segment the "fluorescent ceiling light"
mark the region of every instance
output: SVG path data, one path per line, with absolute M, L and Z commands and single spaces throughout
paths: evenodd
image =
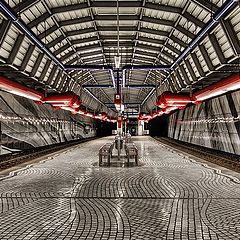
M 115 64 L 115 66 L 118 70 L 120 68 L 121 58 L 120 56 L 115 56 L 114 58 Z

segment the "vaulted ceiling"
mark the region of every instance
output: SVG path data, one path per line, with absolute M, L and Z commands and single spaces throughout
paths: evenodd
M 10 0 L 6 1 L 0 0 L 1 4 L 0 27 L 0 73 L 10 78 L 33 88 L 49 92 L 58 91 L 58 92 L 73 91 L 80 96 L 84 105 L 95 111 L 104 111 L 111 115 L 115 115 L 114 98 L 118 82 L 122 90 L 123 100 L 127 112 L 136 113 L 140 110 L 150 112 L 155 108 L 156 95 L 167 90 L 174 92 L 191 92 L 209 85 L 226 77 L 235 72 L 239 72 L 240 36 L 240 30 L 239 5 L 238 1 L 220 0 L 194 0 L 108 1 L 60 0 Z M 114 58 L 118 54 L 121 58 L 120 68 L 116 69 Z M 69 70 L 63 67 L 67 65 L 81 66 L 81 68 Z M 226 12 L 220 19 L 216 19 L 219 13 L 226 8 Z M 208 31 L 204 32 L 210 23 L 213 24 Z M 111 67 L 108 69 L 101 69 L 101 65 Z M 227 9 L 228 4 L 232 5 Z M 108 70 L 112 67 L 113 71 Z

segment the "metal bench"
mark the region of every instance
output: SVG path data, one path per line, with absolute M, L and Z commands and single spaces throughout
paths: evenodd
M 132 143 L 132 139 L 130 134 L 126 134 L 124 141 L 125 139 L 125 143 Z
M 103 162 L 103 157 L 107 157 L 107 165 L 110 166 L 110 160 L 112 156 L 113 147 L 113 143 L 105 143 L 99 150 L 99 166 L 101 166 Z
M 138 150 L 135 144 L 133 143 L 126 143 L 125 145 L 125 149 L 128 162 L 128 167 L 130 163 L 130 158 L 132 158 L 132 156 L 135 160 L 135 164 L 138 165 Z

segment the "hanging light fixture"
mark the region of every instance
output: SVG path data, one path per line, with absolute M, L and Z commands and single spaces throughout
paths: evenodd
M 118 54 L 117 56 L 114 56 L 115 66 L 115 68 L 119 69 L 120 67 L 121 62 L 121 58 Z
M 115 66 L 115 68 L 119 69 L 120 68 L 121 60 L 119 49 L 120 45 L 120 41 L 119 30 L 120 26 L 119 28 L 119 1 L 117 0 L 117 56 L 114 56 Z

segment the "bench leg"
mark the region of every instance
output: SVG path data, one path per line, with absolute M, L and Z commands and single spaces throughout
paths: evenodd
M 138 165 L 138 155 L 135 155 L 135 164 Z
M 103 165 L 102 164 L 102 155 L 99 155 L 99 166 Z
M 108 158 L 108 165 L 110 168 L 110 159 L 111 157 L 109 153 Z

